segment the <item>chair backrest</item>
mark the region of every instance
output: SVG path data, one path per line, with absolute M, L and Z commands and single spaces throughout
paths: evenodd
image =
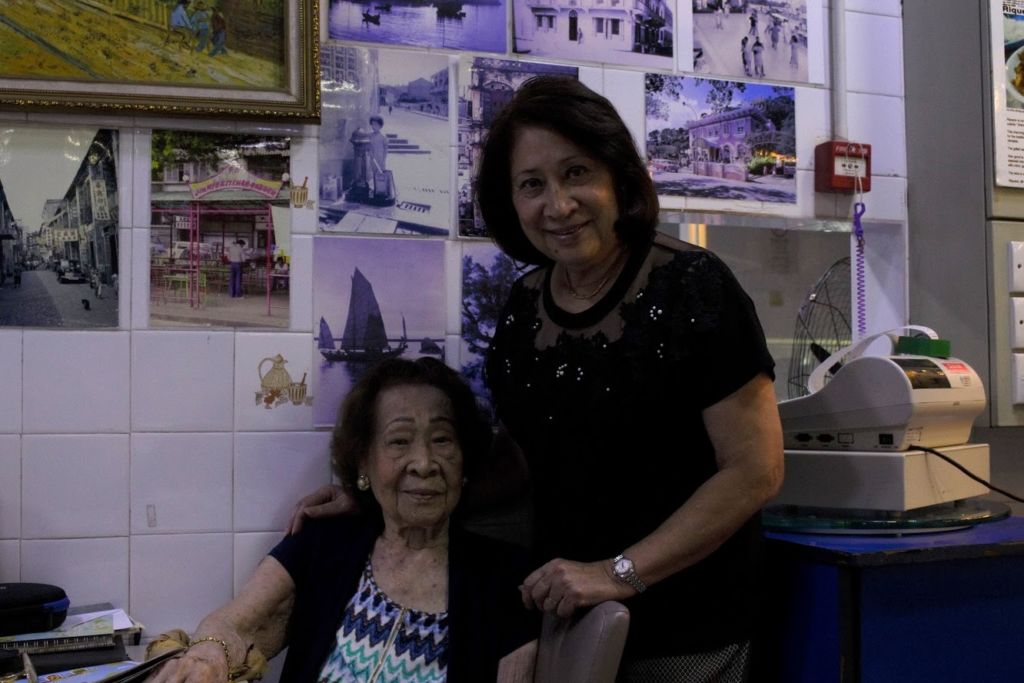
M 547 613 L 543 619 L 534 675 L 534 683 L 614 683 L 623 651 L 629 624 L 629 611 L 623 604 L 613 601 L 608 601 L 600 604 L 585 612 L 579 613 L 568 619 L 561 619 Z

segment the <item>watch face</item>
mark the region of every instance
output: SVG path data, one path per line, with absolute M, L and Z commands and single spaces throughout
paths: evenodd
M 614 570 L 617 575 L 625 575 L 629 573 L 632 569 L 632 561 L 627 558 L 621 558 L 616 562 L 614 566 Z

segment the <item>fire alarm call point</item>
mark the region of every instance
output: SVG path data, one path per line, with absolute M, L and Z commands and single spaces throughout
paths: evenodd
M 828 141 L 815 147 L 815 191 L 820 192 L 868 192 L 871 188 L 871 145 L 867 144 L 847 141 Z

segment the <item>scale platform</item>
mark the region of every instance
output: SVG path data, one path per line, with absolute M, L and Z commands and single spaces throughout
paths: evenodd
M 785 481 L 781 492 L 761 516 L 766 527 L 794 531 L 804 529 L 818 533 L 907 533 L 957 529 L 1008 516 L 1009 506 L 967 499 L 988 493 L 987 487 L 971 479 L 941 458 L 921 450 L 897 451 L 829 451 L 785 450 Z M 980 478 L 989 479 L 989 444 L 965 444 L 937 449 Z

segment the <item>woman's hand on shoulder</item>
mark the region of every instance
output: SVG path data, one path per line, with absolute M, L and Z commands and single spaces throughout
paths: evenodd
M 636 594 L 635 590 L 615 579 L 611 571 L 611 560 L 585 563 L 561 559 L 553 559 L 530 574 L 520 588 L 524 604 L 529 609 L 535 609 L 564 618 L 570 616 L 578 609 L 592 606 L 608 600 L 623 600 Z
M 322 486 L 298 501 L 294 508 L 286 530 L 287 534 L 292 535 L 299 532 L 305 518 L 323 518 L 336 516 L 344 514 L 353 514 L 358 512 L 358 506 L 353 496 L 341 486 L 332 484 Z
M 158 669 L 156 673 L 147 679 L 147 683 L 222 683 L 228 680 L 229 674 L 223 650 L 216 642 L 204 642 L 192 646 L 181 656 L 169 660 Z

